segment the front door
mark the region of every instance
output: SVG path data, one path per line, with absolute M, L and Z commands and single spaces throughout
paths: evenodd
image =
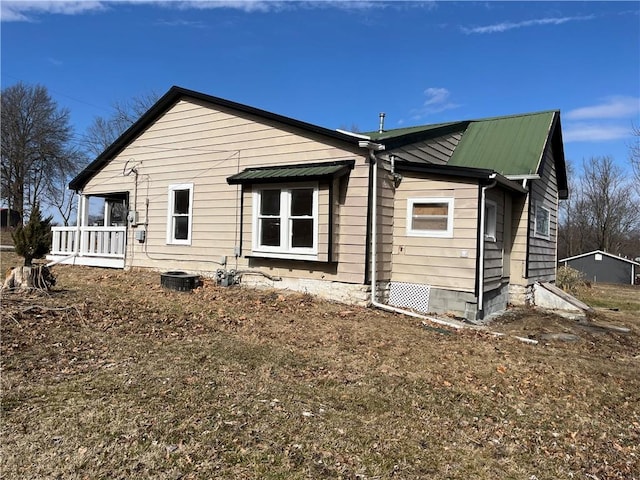
M 105 226 L 127 226 L 127 215 L 128 211 L 127 207 L 127 203 L 125 199 L 105 199 Z

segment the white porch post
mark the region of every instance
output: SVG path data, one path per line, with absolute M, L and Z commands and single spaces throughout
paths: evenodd
M 83 194 L 80 193 L 78 197 L 78 207 L 77 224 L 75 249 L 77 254 L 81 256 L 86 250 L 86 240 L 85 236 L 82 232 L 82 227 L 86 227 L 88 223 L 88 218 L 87 197 Z
M 104 201 L 104 205 L 103 210 L 104 208 L 103 215 L 103 226 L 106 227 L 111 225 L 110 210 L 110 203 L 105 199 Z
M 79 250 L 80 230 L 81 225 L 82 211 L 82 207 L 83 195 L 80 193 L 78 193 L 77 198 L 77 203 L 76 228 L 74 233 L 73 252 L 78 254 Z

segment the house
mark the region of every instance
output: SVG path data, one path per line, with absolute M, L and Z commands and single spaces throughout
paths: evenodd
M 450 312 L 474 321 L 506 308 L 507 303 L 524 303 L 535 282 L 555 280 L 558 199 L 568 195 L 559 111 L 550 111 L 357 134 L 326 128 L 179 87 L 172 87 L 154 106 L 70 182 L 70 188 L 79 193 L 78 226 L 55 228 L 51 260 L 77 264 L 121 268 L 141 267 L 159 270 L 181 270 L 204 275 L 223 276 L 248 285 L 293 289 L 351 303 L 385 305 L 422 312 Z M 88 226 L 88 214 L 94 202 L 102 202 L 104 220 L 101 225 Z
M 629 259 L 618 256 L 599 250 L 593 251 L 570 257 L 559 260 L 559 264 L 563 266 L 567 266 L 581 272 L 586 280 L 592 282 L 624 284 L 640 284 L 640 263 Z

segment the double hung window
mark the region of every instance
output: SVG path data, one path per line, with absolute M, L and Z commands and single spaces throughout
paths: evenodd
M 192 220 L 193 202 L 193 184 L 176 184 L 169 186 L 168 197 L 167 238 L 167 244 L 190 245 L 191 243 Z
M 318 185 L 303 185 L 289 188 L 274 188 L 268 187 L 256 189 L 254 193 L 253 251 L 288 258 L 294 258 L 298 256 L 312 256 L 317 255 L 318 234 Z

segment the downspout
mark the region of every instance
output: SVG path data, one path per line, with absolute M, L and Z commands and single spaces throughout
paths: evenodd
M 484 259 L 485 245 L 485 215 L 486 195 L 486 191 L 496 186 L 497 182 L 495 172 L 489 175 L 489 177 L 492 181 L 491 183 L 482 187 L 481 192 L 480 219 L 479 226 L 479 245 L 478 280 L 478 312 L 484 312 L 484 277 L 485 263 Z
M 411 311 L 383 304 L 377 301 L 377 216 L 377 188 L 378 183 L 377 176 L 378 170 L 377 163 L 376 150 L 383 150 L 384 146 L 365 141 L 358 144 L 362 147 L 369 149 L 369 157 L 372 167 L 371 169 L 372 175 L 371 229 L 371 296 L 371 305 L 377 308 L 418 318 L 442 325 L 457 329 L 462 328 L 461 325 L 456 324 L 439 319 L 415 313 Z

